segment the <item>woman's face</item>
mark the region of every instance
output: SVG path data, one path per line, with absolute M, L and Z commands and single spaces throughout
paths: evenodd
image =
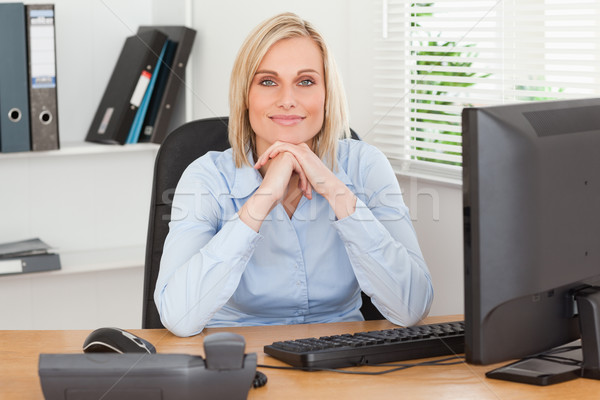
M 280 40 L 271 47 L 262 60 L 252 81 L 249 92 L 249 118 L 252 128 L 256 134 L 256 151 L 259 156 L 275 141 L 280 141 L 298 144 L 303 142 L 312 147 L 312 139 L 320 131 L 324 121 L 325 89 L 323 60 L 320 49 L 312 39 L 303 37 Z

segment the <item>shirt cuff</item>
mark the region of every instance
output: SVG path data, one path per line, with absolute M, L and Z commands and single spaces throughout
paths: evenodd
M 357 198 L 356 205 L 354 213 L 342 219 L 333 222 L 333 226 L 337 231 L 343 241 L 349 245 L 355 248 L 361 249 L 361 251 L 368 252 L 379 247 L 382 242 L 389 234 L 385 228 L 372 212 L 365 204 L 364 202 Z

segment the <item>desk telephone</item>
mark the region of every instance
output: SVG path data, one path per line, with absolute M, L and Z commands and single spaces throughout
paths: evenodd
M 39 354 L 39 374 L 44 395 L 46 400 L 85 400 L 90 399 L 119 400 L 144 399 L 148 400 L 225 399 L 245 399 L 255 380 L 257 358 L 255 353 L 244 354 L 245 341 L 242 336 L 228 332 L 216 333 L 207 336 L 204 341 L 205 357 L 180 354 L 156 354 L 153 346 L 144 340 L 128 332 L 113 328 L 102 328 L 91 333 L 84 343 L 85 354 Z M 141 350 L 134 352 L 122 351 L 133 347 L 137 343 Z

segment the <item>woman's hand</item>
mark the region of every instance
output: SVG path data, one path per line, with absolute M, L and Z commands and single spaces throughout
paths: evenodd
M 276 204 L 280 202 L 285 198 L 294 175 L 298 176 L 298 187 L 309 200 L 312 196 L 311 188 L 305 173 L 294 155 L 288 152 L 283 152 L 268 160 L 268 168 L 265 168 L 263 181 L 257 190 L 240 210 L 238 214 L 243 221 L 254 230 L 258 232 L 263 221 Z
M 273 157 L 270 161 L 268 167 L 265 172 L 263 180 L 258 191 L 264 194 L 270 194 L 275 202 L 281 202 L 286 195 L 288 191 L 290 181 L 295 173 L 298 177 L 298 187 L 307 198 L 311 198 L 312 194 L 311 187 L 306 176 L 305 172 L 293 154 L 284 152 Z
M 259 169 L 268 163 L 287 153 L 292 154 L 303 172 L 308 183 L 307 190 L 303 190 L 306 197 L 310 199 L 312 195 L 310 192 L 311 187 L 318 193 L 327 199 L 339 220 L 353 213 L 356 205 L 356 196 L 348 189 L 310 148 L 307 144 L 303 143 L 299 144 L 294 144 L 278 141 L 269 147 L 258 159 L 254 167 Z

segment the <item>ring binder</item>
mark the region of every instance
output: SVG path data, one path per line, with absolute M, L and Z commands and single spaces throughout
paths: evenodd
M 31 140 L 31 148 L 33 151 L 59 149 L 57 102 L 56 65 L 54 10 L 54 5 L 50 4 L 42 5 L 26 5 L 27 37 L 29 52 L 28 64 L 29 78 L 29 92 Z
M 144 72 L 153 74 L 160 54 L 167 39 L 167 35 L 157 30 L 151 30 L 127 38 L 121 52 L 89 130 L 85 141 L 113 144 L 125 144 L 132 124 L 140 104 L 137 100 L 136 86 L 140 80 L 144 80 Z M 139 100 L 141 102 L 145 91 L 145 87 Z
M 25 9 L 23 3 L 0 3 L 0 152 L 7 152 L 30 151 L 30 131 L 27 68 L 27 52 L 25 18 Z
M 149 141 L 160 144 L 168 134 L 171 120 L 179 92 L 185 81 L 185 72 L 196 34 L 196 30 L 182 26 L 139 26 L 138 33 L 145 32 L 156 29 L 168 35 L 168 40 L 172 42 L 166 51 L 162 72 L 166 74 L 166 78 L 159 75 L 158 79 L 164 81 L 157 84 L 156 95 L 152 98 L 143 128 L 140 141 Z

